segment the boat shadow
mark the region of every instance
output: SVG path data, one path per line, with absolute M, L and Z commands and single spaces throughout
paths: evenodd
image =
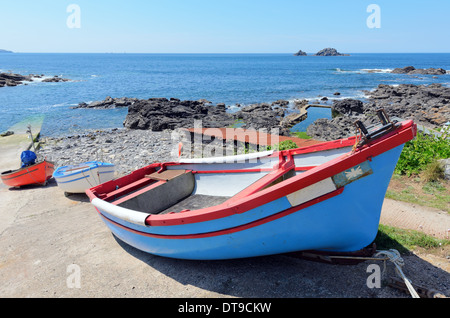
M 191 286 L 214 293 L 219 297 L 260 298 L 405 298 L 411 297 L 407 290 L 401 290 L 388 285 L 390 277 L 397 277 L 394 265 L 388 261 L 384 267 L 383 262 L 370 260 L 363 261 L 356 264 L 332 264 L 308 260 L 287 254 L 241 259 L 214 261 L 200 261 L 171 259 L 148 254 L 129 245 L 112 234 L 116 241 L 127 253 L 156 270 L 185 286 Z M 411 253 L 407 257 L 405 275 L 413 282 L 428 282 L 427 288 L 441 291 L 446 297 L 450 296 L 450 277 L 449 273 Z M 368 282 L 371 272 L 367 270 L 371 264 L 378 264 L 382 272 L 382 283 L 380 288 L 368 288 Z M 185 297 L 198 297 L 189 294 Z
M 82 193 L 70 193 L 64 192 L 64 196 L 68 199 L 72 201 L 88 203 L 90 202 L 89 198 L 86 194 Z
M 36 184 L 27 185 L 16 188 L 17 187 L 9 187 L 8 190 L 11 191 L 25 191 L 37 189 L 56 188 L 59 186 L 54 178 L 50 178 L 47 182 L 47 184 L 46 185 Z M 90 201 L 87 195 L 83 193 L 69 193 L 63 192 L 64 196 L 68 199 L 72 201 L 82 202 L 89 203 Z

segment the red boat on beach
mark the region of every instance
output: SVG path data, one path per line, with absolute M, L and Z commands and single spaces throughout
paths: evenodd
M 27 185 L 36 184 L 46 185 L 48 180 L 51 178 L 54 171 L 54 163 L 45 160 L 38 163 L 16 170 L 5 171 L 1 175 L 1 179 L 4 184 L 10 187 L 19 187 Z

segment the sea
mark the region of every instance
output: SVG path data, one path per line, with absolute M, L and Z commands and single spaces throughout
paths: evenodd
M 23 74 L 43 74 L 47 77 L 59 76 L 73 80 L 69 82 L 47 83 L 37 80 L 15 87 L 0 87 L 0 132 L 4 132 L 16 123 L 43 117 L 41 134 L 45 136 L 57 136 L 74 134 L 94 129 L 121 128 L 127 113 L 127 108 L 105 109 L 72 109 L 80 103 L 103 100 L 107 97 L 132 97 L 142 99 L 161 97 L 188 100 L 206 99 L 214 104 L 225 103 L 230 112 L 239 110 L 237 104 L 270 103 L 279 100 L 308 99 L 312 104 L 327 96 L 330 106 L 334 100 L 349 98 L 365 100 L 365 92 L 375 89 L 379 84 L 397 85 L 402 84 L 423 84 L 440 83 L 450 87 L 450 72 L 440 76 L 391 74 L 392 69 L 399 67 L 412 66 L 419 68 L 442 68 L 450 71 L 450 54 L 355 54 L 339 57 L 294 56 L 290 54 L 99 54 L 2 53 L 0 57 L 0 72 L 9 72 Z M 326 108 L 310 108 L 308 119 L 292 129 L 296 131 L 303 131 L 318 118 L 331 118 L 331 110 Z

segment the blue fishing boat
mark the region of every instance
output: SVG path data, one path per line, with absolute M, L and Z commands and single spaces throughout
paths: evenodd
M 360 122 L 355 123 L 360 132 L 359 136 L 286 151 L 257 153 L 243 156 L 202 159 L 185 159 L 178 162 L 156 163 L 125 176 L 90 189 L 86 192 L 101 218 L 116 237 L 132 246 L 145 252 L 170 258 L 200 260 L 213 260 L 243 258 L 311 250 L 331 252 L 352 252 L 361 250 L 373 242 L 377 234 L 382 206 L 387 188 L 405 143 L 416 136 L 416 126 L 413 121 L 391 122 L 383 112 L 379 112 L 381 125 L 367 128 Z

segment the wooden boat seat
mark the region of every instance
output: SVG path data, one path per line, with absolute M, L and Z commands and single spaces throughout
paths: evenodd
M 157 214 L 167 209 L 181 201 L 193 193 L 195 185 L 195 180 L 192 171 L 180 170 L 166 170 L 161 172 L 156 172 L 149 175 L 146 175 L 144 179 L 150 179 L 156 181 L 156 182 L 131 193 L 114 203 L 117 205 L 125 208 L 152 214 Z
M 147 178 L 158 181 L 169 181 L 181 175 L 186 173 L 186 170 L 165 170 L 161 172 L 156 172 L 152 174 L 144 176 Z

